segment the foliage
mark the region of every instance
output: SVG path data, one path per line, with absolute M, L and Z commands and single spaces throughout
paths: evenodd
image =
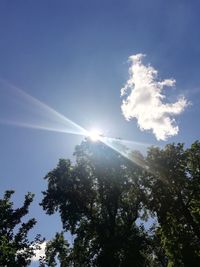
M 30 205 L 33 200 L 34 194 L 28 193 L 25 197 L 24 203 L 22 207 L 15 209 L 13 208 L 13 204 L 11 201 L 11 197 L 14 191 L 6 191 L 4 195 L 3 199 L 0 199 L 0 266 L 4 266 L 11 267 L 15 266 L 16 267 L 28 266 L 30 264 L 32 256 L 34 256 L 34 251 L 39 245 L 41 241 L 39 234 L 33 241 L 29 241 L 27 237 L 29 230 L 33 228 L 36 223 L 36 219 L 30 219 L 25 223 L 21 222 L 22 217 L 28 214 L 28 210 Z
M 63 227 L 63 232 L 57 233 L 53 239 L 47 242 L 44 257 L 40 259 L 40 267 L 50 266 L 55 267 L 58 263 L 62 267 L 127 267 L 131 266 L 144 267 L 196 267 L 200 265 L 200 142 L 196 141 L 190 148 L 185 149 L 183 144 L 169 144 L 164 148 L 150 147 L 145 157 L 138 152 L 130 152 L 129 160 L 117 152 L 100 142 L 94 143 L 86 140 L 77 146 L 74 154 L 77 160 L 73 163 L 69 160 L 61 159 L 56 168 L 49 172 L 45 178 L 48 182 L 47 189 L 43 193 L 43 199 L 41 204 L 46 213 L 50 215 L 59 212 Z M 33 199 L 33 195 L 29 193 L 25 197 L 24 206 L 15 210 L 11 201 L 12 191 L 6 191 L 3 199 L 0 200 L 0 266 L 29 266 L 30 260 L 41 241 L 37 235 L 35 240 L 30 242 L 27 237 L 29 230 L 35 225 L 35 219 L 31 219 L 26 223 L 21 223 L 21 218 L 28 213 L 29 206 Z M 145 219 L 148 225 L 152 218 L 156 219 L 154 225 L 147 231 L 141 223 Z M 74 237 L 74 242 L 70 245 L 64 237 L 67 231 Z M 122 146 L 118 148 L 124 150 Z
M 47 242 L 45 249 L 45 257 L 41 257 L 40 260 L 40 267 L 43 267 L 48 266 L 53 267 L 57 266 L 56 258 L 59 263 L 60 263 L 59 266 L 64 267 L 65 267 L 69 266 L 70 262 L 69 251 L 70 253 L 69 245 L 67 241 L 65 240 L 63 232 L 61 233 L 56 233 L 55 237 L 51 240 Z
M 161 244 L 165 251 L 169 261 L 168 264 L 169 267 L 176 267 L 180 266 L 191 267 L 200 266 L 200 180 L 200 142 L 195 142 L 191 147 L 185 150 L 183 144 L 174 145 L 176 144 L 167 145 L 164 149 L 162 149 L 155 147 L 150 148 L 146 159 L 146 163 L 149 168 L 149 173 L 144 175 L 142 182 L 143 189 L 146 200 L 144 202 L 147 208 L 151 210 L 153 214 L 156 214 L 159 225 L 156 230 L 157 237 L 161 240 Z
M 142 208 L 141 203 L 141 194 L 139 194 L 137 185 L 138 177 L 134 174 L 139 167 L 132 163 L 116 152 L 101 143 L 92 143 L 86 140 L 81 145 L 77 147 L 75 153 L 77 163 L 73 164 L 68 160 L 60 160 L 56 168 L 47 174 L 45 178 L 48 182 L 48 188 L 43 194 L 45 195 L 41 204 L 48 214 L 54 214 L 57 210 L 60 214 L 63 225 L 63 229 L 70 232 L 75 238 L 69 257 L 71 261 L 71 266 L 110 266 L 133 266 L 133 261 L 135 266 L 146 266 L 147 258 L 145 252 L 148 246 L 148 239 L 146 233 L 142 227 L 137 226 L 136 221 L 139 217 L 139 212 Z

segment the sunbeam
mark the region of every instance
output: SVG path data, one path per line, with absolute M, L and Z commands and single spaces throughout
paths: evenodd
M 73 134 L 77 135 L 81 135 L 90 138 L 90 140 L 95 142 L 100 141 L 126 158 L 130 160 L 143 168 L 146 168 L 145 163 L 140 159 L 131 154 L 131 149 L 137 150 L 138 147 L 147 148 L 151 144 L 147 144 L 118 138 L 107 137 L 102 134 L 102 132 L 95 130 L 90 131 L 85 129 L 73 121 L 69 119 L 44 103 L 32 96 L 25 92 L 21 89 L 1 79 L 0 79 L 2 95 L 5 96 L 0 99 L 1 100 L 0 104 L 4 107 L 4 113 L 0 113 L 0 123 L 22 127 L 56 132 Z
M 55 132 L 66 133 L 75 135 L 79 135 L 86 136 L 87 133 L 86 132 L 82 133 L 77 133 L 79 132 L 74 131 L 67 129 L 69 130 L 65 130 L 57 128 L 46 127 L 39 125 L 36 124 L 32 125 L 34 124 L 23 123 L 21 122 L 7 121 L 0 119 L 0 123 L 3 124 L 11 125 L 19 127 L 28 128 L 32 129 L 43 130 Z
M 0 78 L 1 86 L 1 90 L 4 97 L 1 98 L 2 104 L 4 104 L 5 109 L 3 114 L 1 114 L 0 123 L 3 123 L 17 126 L 44 130 L 82 135 L 84 136 L 89 132 L 82 127 L 74 122 L 39 100 L 25 92 L 19 88 L 1 79 Z M 7 104 L 6 106 L 5 101 Z
M 121 139 L 102 136 L 100 140 L 102 142 L 112 149 L 119 153 L 120 154 L 124 157 L 136 164 L 144 169 L 148 170 L 148 168 L 145 163 L 144 160 L 134 153 L 130 153 L 133 151 L 124 143 L 130 143 L 139 145 L 144 146 L 147 148 L 148 144 L 147 144 L 131 141 Z
M 107 137 L 106 138 L 106 139 L 112 142 L 120 143 L 125 145 L 136 147 L 142 147 L 146 148 L 150 146 L 152 146 L 152 144 L 140 142 L 129 140 L 119 138 Z

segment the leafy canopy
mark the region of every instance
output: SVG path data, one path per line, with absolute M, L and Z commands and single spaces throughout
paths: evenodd
M 3 199 L 0 199 L 0 266 L 4 266 L 11 267 L 15 266 L 16 267 L 28 266 L 31 262 L 31 258 L 35 255 L 34 250 L 40 247 L 38 246 L 42 241 L 39 235 L 35 237 L 34 241 L 29 241 L 27 236 L 29 232 L 34 226 L 36 224 L 36 220 L 33 218 L 28 220 L 26 223 L 22 222 L 23 217 L 28 214 L 30 204 L 33 200 L 34 195 L 30 193 L 25 195 L 25 199 L 22 207 L 15 209 L 13 207 L 13 202 L 11 202 L 11 197 L 14 191 L 6 191 L 4 195 Z
M 43 194 L 45 195 L 41 204 L 48 214 L 52 214 L 58 211 L 60 215 L 63 225 L 63 229 L 70 232 L 75 238 L 69 257 L 72 266 L 110 266 L 133 266 L 133 262 L 138 266 L 143 266 L 147 260 L 145 252 L 148 246 L 148 239 L 145 230 L 136 224 L 142 205 L 141 195 L 138 190 L 138 178 L 135 174 L 139 167 L 134 165 L 118 153 L 99 142 L 93 143 L 86 140 L 79 146 L 75 149 L 76 163 L 72 164 L 70 160 L 61 159 L 56 168 L 48 173 L 45 178 L 48 182 L 48 188 Z

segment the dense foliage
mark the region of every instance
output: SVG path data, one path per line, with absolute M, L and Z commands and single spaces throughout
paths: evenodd
M 151 148 L 148 153 L 146 160 L 148 166 L 151 173 L 144 176 L 143 183 L 145 190 L 146 199 L 144 203 L 146 207 L 156 215 L 159 224 L 156 230 L 156 234 L 160 237 L 162 247 L 164 248 L 169 261 L 168 266 L 200 266 L 200 142 L 195 142 L 190 148 L 185 150 L 182 144 L 174 145 L 167 145 L 165 149 Z
M 191 147 L 186 150 L 182 144 L 171 144 L 163 148 L 153 147 L 149 148 L 145 156 L 137 152 L 130 152 L 127 158 L 100 142 L 94 143 L 86 139 L 75 150 L 75 163 L 69 160 L 61 159 L 56 167 L 46 175 L 47 189 L 43 193 L 42 207 L 47 214 L 51 215 L 58 211 L 62 222 L 63 231 L 47 242 L 45 256 L 40 258 L 40 267 L 49 266 L 53 267 L 58 265 L 62 267 L 130 267 L 135 266 L 142 267 L 196 267 L 200 265 L 200 142 L 193 143 Z M 27 195 L 22 208 L 14 210 L 10 198 L 13 192 L 8 191 L 0 202 L 0 266 L 27 266 L 34 252 L 34 246 L 38 245 L 38 240 L 29 242 L 26 235 L 36 222 L 33 218 L 18 228 L 18 232 L 14 232 L 14 227 L 21 222 L 21 218 L 28 213 L 28 208 L 33 198 L 32 194 Z M 66 233 L 73 235 L 74 242 L 70 243 L 65 238 Z
M 0 266 L 14 267 L 20 267 L 29 265 L 31 263 L 31 259 L 35 254 L 34 252 L 38 247 L 41 242 L 39 234 L 33 241 L 29 241 L 27 237 L 29 230 L 33 228 L 36 223 L 36 219 L 30 219 L 25 223 L 21 222 L 22 217 L 28 214 L 28 210 L 30 205 L 33 200 L 33 194 L 29 193 L 25 196 L 24 203 L 22 207 L 15 209 L 13 208 L 13 204 L 11 201 L 11 197 L 14 191 L 6 191 L 3 198 L 4 199 L 0 199 Z
M 141 196 L 137 192 L 137 176 L 132 172 L 128 171 L 127 160 L 118 153 L 108 148 L 104 145 L 100 143 L 96 144 L 88 142 L 83 142 L 81 146 L 77 147 L 75 154 L 77 163 L 73 165 L 69 160 L 60 160 L 58 166 L 45 177 L 48 181 L 48 188 L 44 195 L 42 205 L 48 214 L 52 214 L 59 209 L 64 231 L 70 231 L 75 238 L 70 257 L 74 260 L 71 266 L 128 266 L 132 266 L 134 261 L 135 266 L 144 266 L 146 261 L 145 252 L 148 246 L 148 239 L 144 230 L 136 224 L 141 208 Z M 137 165 L 132 166 L 129 162 L 130 169 L 138 169 Z
M 200 181 L 200 143 L 196 142 L 188 149 L 184 149 L 183 144 L 173 145 L 168 145 L 163 149 L 155 147 L 150 148 L 145 157 L 137 152 L 131 152 L 128 160 L 102 143 L 92 143 L 86 140 L 75 150 L 76 161 L 74 165 L 68 160 L 60 160 L 57 167 L 47 174 L 48 187 L 44 194 L 42 205 L 44 209 L 49 214 L 59 211 L 64 230 L 69 232 L 76 237 L 68 255 L 69 262 L 68 266 L 157 266 L 179 267 L 200 266 Z M 147 234 L 143 227 L 139 226 L 140 219 L 146 219 L 148 226 L 150 218 L 154 218 L 156 222 Z
M 39 262 L 40 260 L 40 267 L 50 266 L 53 267 L 57 266 L 57 262 L 56 259 L 59 261 L 60 265 L 60 267 L 66 267 L 70 266 L 70 260 L 71 262 L 70 255 L 70 251 L 68 242 L 65 240 L 63 232 L 61 233 L 56 233 L 54 238 L 51 240 L 47 242 L 45 250 L 45 256 L 41 256 Z

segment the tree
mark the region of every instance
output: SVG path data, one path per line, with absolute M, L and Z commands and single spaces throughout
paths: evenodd
M 30 219 L 25 223 L 21 222 L 22 217 L 28 214 L 28 210 L 30 205 L 33 200 L 34 194 L 28 193 L 25 197 L 24 203 L 22 207 L 15 209 L 13 208 L 13 204 L 11 201 L 11 197 L 14 191 L 6 191 L 3 198 L 4 199 L 0 199 L 0 266 L 4 266 L 11 267 L 15 266 L 16 267 L 28 266 L 30 264 L 32 256 L 35 256 L 34 250 L 40 247 L 38 246 L 42 241 L 39 235 L 35 237 L 34 241 L 29 241 L 27 237 L 29 230 L 33 228 L 36 223 L 36 219 Z
M 161 244 L 164 248 L 169 261 L 168 266 L 172 266 L 177 267 L 182 266 L 187 267 L 194 266 L 200 266 L 200 180 L 200 142 L 195 142 L 191 147 L 185 150 L 183 144 L 174 145 L 176 144 L 167 145 L 164 149 L 162 149 L 155 147 L 150 148 L 146 160 L 146 164 L 149 168 L 149 172 L 145 174 L 141 182 L 146 200 L 144 203 L 149 210 L 156 216 L 159 224 L 156 230 L 157 237 L 161 240 Z
M 60 160 L 56 168 L 48 173 L 45 178 L 48 182 L 48 186 L 41 204 L 48 214 L 52 214 L 58 211 L 62 221 L 64 231 L 69 231 L 75 238 L 74 242 L 67 252 L 67 266 L 85 267 L 90 266 L 113 266 L 178 267 L 196 267 L 200 265 L 200 142 L 195 142 L 190 148 L 184 149 L 184 144 L 170 144 L 164 148 L 150 147 L 145 157 L 138 152 L 129 152 L 129 160 L 100 142 L 94 143 L 85 140 L 75 151 L 76 161 L 73 165 L 69 160 Z M 143 227 L 138 225 L 138 219 L 145 219 L 149 221 L 150 217 L 154 217 L 157 222 L 148 234 Z
M 57 261 L 59 262 L 59 266 L 62 267 L 68 267 L 70 264 L 70 257 L 69 255 L 70 251 L 68 242 L 66 241 L 64 237 L 64 233 L 63 232 L 61 233 L 56 233 L 55 237 L 51 240 L 47 242 L 45 249 L 45 256 L 41 257 L 40 260 L 40 267 L 43 267 L 48 266 L 53 267 L 57 266 Z
M 48 186 L 47 190 L 43 192 L 44 197 L 41 204 L 46 212 L 50 215 L 58 211 L 61 218 L 64 230 L 69 231 L 75 238 L 69 257 L 70 261 L 69 266 L 102 266 L 106 267 L 127 266 L 147 266 L 147 258 L 145 252 L 148 246 L 148 240 L 147 235 L 143 228 L 137 225 L 136 221 L 139 217 L 139 212 L 142 208 L 141 203 L 141 194 L 139 194 L 137 182 L 138 178 L 134 173 L 139 167 L 129 161 L 119 154 L 100 142 L 94 143 L 86 140 L 79 146 L 77 146 L 74 154 L 77 162 L 73 164 L 68 160 L 61 159 L 56 168 L 49 172 L 45 178 L 48 182 Z

